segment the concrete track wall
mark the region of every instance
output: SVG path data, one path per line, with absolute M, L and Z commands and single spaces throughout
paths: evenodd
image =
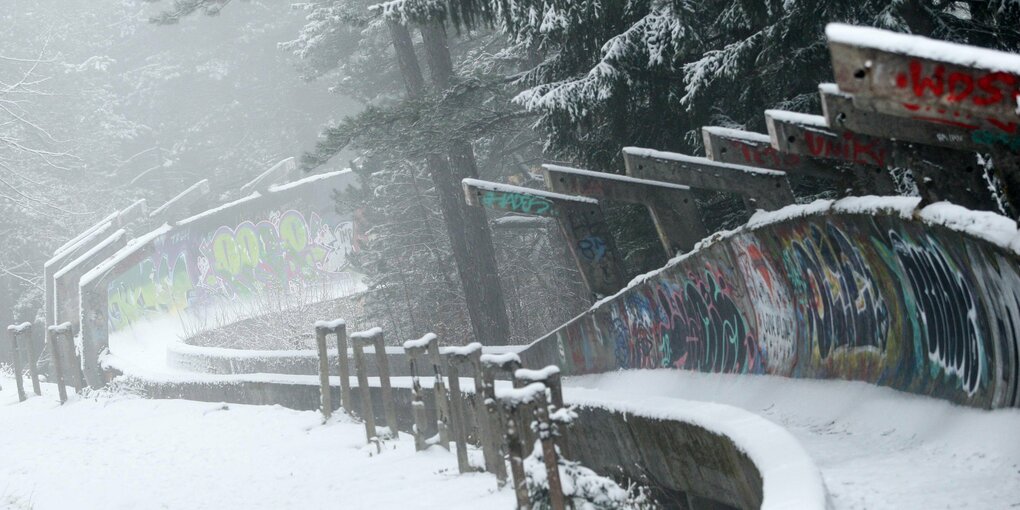
M 360 290 L 360 276 L 352 267 L 347 257 L 357 249 L 358 233 L 353 216 L 337 214 L 335 193 L 355 184 L 355 176 L 349 170 L 309 177 L 289 184 L 275 186 L 170 225 L 165 225 L 137 239 L 81 277 L 81 324 L 84 369 L 90 385 L 99 386 L 98 357 L 109 344 L 110 336 L 120 333 L 128 337 L 164 333 L 180 336 L 249 316 L 278 311 L 294 305 L 328 300 Z
M 151 240 L 152 248 L 146 256 L 120 265 L 107 277 L 108 317 L 111 333 L 127 328 L 139 320 L 185 314 L 200 327 L 221 320 L 216 312 L 243 302 L 264 313 L 286 305 L 272 300 L 302 299 L 311 302 L 322 300 L 338 286 L 356 288 L 358 280 L 347 259 L 357 245 L 353 217 L 337 215 L 334 192 L 354 184 L 354 176 L 348 171 L 314 177 L 288 185 L 273 187 L 266 191 L 182 221 L 171 230 Z
M 674 260 L 536 342 L 521 354 L 526 366 L 560 365 L 567 375 L 637 368 L 670 368 L 715 372 L 859 380 L 972 406 L 988 408 L 1018 406 L 1018 336 L 1020 332 L 1020 271 L 1017 254 L 1008 244 L 1016 239 L 1016 225 L 1005 218 L 940 204 L 914 212 L 916 200 L 871 198 L 790 207 L 733 232 L 715 236 L 692 253 Z

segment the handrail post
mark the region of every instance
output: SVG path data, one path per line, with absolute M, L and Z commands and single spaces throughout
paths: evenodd
M 396 439 L 398 435 L 396 412 L 392 389 L 388 359 L 385 346 L 383 333 L 381 329 L 377 329 L 377 334 L 373 336 L 374 348 L 377 362 L 381 388 L 381 393 L 387 425 L 390 430 L 390 437 Z
M 64 380 L 63 365 L 60 344 L 58 337 L 63 334 L 63 325 L 52 325 L 47 328 L 47 334 L 54 372 L 54 377 L 58 386 L 58 394 L 60 402 L 63 403 L 67 401 L 67 395 L 66 386 Z
M 352 342 L 359 389 L 361 396 L 362 418 L 364 422 L 366 430 L 367 441 L 371 443 L 376 436 L 374 413 L 366 369 L 365 358 L 362 346 L 363 342 L 361 338 L 351 335 Z
M 32 383 L 34 395 L 42 396 L 38 371 L 37 362 L 38 357 L 35 349 L 35 345 L 31 335 L 32 324 L 27 322 L 21 325 L 23 329 L 20 331 L 15 330 L 15 335 L 20 334 L 28 338 L 27 347 L 29 358 L 28 368 Z
M 536 405 L 544 405 L 546 386 L 539 382 L 534 382 L 522 388 L 515 388 L 510 390 L 496 392 L 504 412 L 505 438 L 509 455 L 518 509 L 530 510 L 531 504 L 527 486 L 527 477 L 524 469 L 525 447 L 523 440 L 522 430 L 524 417 L 524 409 Z
M 503 425 L 503 410 L 496 399 L 495 382 L 495 373 L 500 372 L 512 375 L 515 370 L 520 367 L 520 359 L 516 354 L 508 353 L 497 355 L 482 355 L 479 360 L 482 370 L 482 391 L 488 422 L 488 434 L 483 449 L 486 458 L 487 470 L 495 474 L 499 487 L 505 486 L 508 478 L 504 458 L 504 440 L 499 432 Z
M 442 362 L 439 351 L 438 342 L 438 338 L 434 336 L 429 340 L 427 347 L 427 352 L 433 368 L 434 380 L 433 390 L 436 403 L 436 410 L 437 434 L 439 443 L 444 449 L 449 450 L 449 439 L 450 411 L 447 393 L 442 371 Z
M 462 473 L 472 471 L 467 454 L 467 444 L 469 433 L 484 448 L 485 443 L 484 434 L 480 430 L 469 423 L 464 406 L 464 397 L 460 385 L 460 373 L 461 367 L 466 365 L 475 366 L 481 352 L 481 344 L 476 342 L 463 347 L 450 347 L 446 351 L 450 398 L 452 431 L 457 450 L 458 469 Z M 475 394 L 471 396 L 474 402 L 478 400 L 473 398 L 481 391 L 481 384 L 475 384 Z M 480 408 L 476 408 L 475 416 L 481 412 Z M 474 377 L 479 379 L 479 374 L 476 370 Z M 485 420 L 478 420 L 480 424 Z
M 404 344 L 405 353 L 408 357 L 409 367 L 412 384 L 412 402 L 413 432 L 416 451 L 422 451 L 427 448 L 425 427 L 427 422 L 427 418 L 425 410 L 423 391 L 420 378 L 418 371 L 418 366 L 423 349 L 419 346 L 415 345 L 408 345 L 412 343 L 408 342 Z
M 348 410 L 352 407 L 351 400 L 350 373 L 350 365 L 348 357 L 348 344 L 345 321 L 334 321 L 332 331 L 336 336 L 338 355 L 338 360 L 341 394 L 341 406 Z
M 325 420 L 330 420 L 332 412 L 332 403 L 329 376 L 329 365 L 327 345 L 327 335 L 330 329 L 325 323 L 320 321 L 315 324 L 316 345 L 319 359 L 318 368 L 320 388 L 320 405 L 321 411 Z
M 542 446 L 543 458 L 547 473 L 547 479 L 549 487 L 550 502 L 553 510 L 565 510 L 565 498 L 559 472 L 559 461 L 552 426 L 544 391 L 538 398 L 534 405 L 534 413 L 538 425 L 537 429 L 538 438 Z
M 514 374 L 516 386 L 524 386 L 532 382 L 542 382 L 549 390 L 551 402 L 551 407 L 556 410 L 565 408 L 562 392 L 562 381 L 559 367 L 555 365 L 550 365 L 540 370 L 518 369 Z M 559 446 L 563 456 L 570 457 L 568 441 L 564 430 L 559 430 Z M 555 421 L 550 415 L 549 418 L 550 423 Z
M 27 398 L 22 377 L 22 371 L 18 341 L 18 333 L 14 326 L 9 326 L 8 329 L 12 354 L 12 358 L 14 373 L 14 377 L 16 384 L 19 401 L 24 402 Z

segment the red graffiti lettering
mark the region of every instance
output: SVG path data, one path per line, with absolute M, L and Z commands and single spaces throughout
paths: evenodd
M 861 164 L 873 165 L 883 167 L 886 160 L 886 151 L 880 144 L 880 139 L 860 138 L 852 132 L 844 132 L 841 138 L 836 138 L 807 130 L 804 138 L 811 155 L 816 157 L 841 159 Z
M 845 132 L 843 138 L 847 141 L 846 145 L 852 148 L 853 153 L 852 160 L 858 163 L 868 163 L 884 167 L 884 152 L 880 150 L 877 146 L 879 142 L 876 138 L 869 143 L 865 143 L 857 139 L 852 132 Z
M 749 143 L 736 140 L 728 140 L 731 147 L 739 149 L 743 158 L 743 163 L 754 166 L 778 169 L 785 169 L 798 166 L 801 162 L 799 156 L 795 154 L 783 153 L 767 145 L 756 145 Z
M 1004 95 L 1001 89 L 993 84 L 997 82 L 1001 83 L 1011 90 L 1006 93 L 1015 97 L 1016 93 L 1015 89 L 1017 80 L 1013 75 L 1001 72 L 995 72 L 981 77 L 978 81 L 978 88 L 989 95 L 985 96 L 975 96 L 973 99 L 974 104 L 980 106 L 986 106 L 1000 103 L 1003 99 Z
M 952 72 L 949 77 L 949 94 L 946 98 L 952 102 L 958 102 L 963 100 L 973 92 L 974 88 L 974 83 L 972 77 L 967 74 L 959 72 Z M 962 88 L 957 86 L 962 85 Z
M 920 61 L 914 61 L 909 64 L 908 73 L 899 73 L 896 78 L 896 87 L 902 89 L 910 89 L 915 97 L 922 98 L 929 93 L 937 99 L 944 99 L 951 103 L 959 103 L 967 101 L 976 106 L 985 107 L 1002 103 L 1007 98 L 1020 97 L 1020 90 L 1016 90 L 1020 83 L 1020 78 L 1012 74 L 999 71 L 976 76 L 964 71 L 952 71 L 946 79 L 946 71 L 944 65 L 935 65 L 930 73 L 924 73 L 924 67 Z M 904 104 L 905 107 L 913 111 L 920 109 L 918 104 Z

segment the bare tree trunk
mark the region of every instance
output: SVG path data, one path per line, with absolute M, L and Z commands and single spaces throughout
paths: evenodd
M 458 203 L 463 212 L 463 227 L 466 246 L 465 257 L 468 269 L 472 274 L 468 276 L 476 283 L 470 293 L 465 287 L 465 293 L 476 339 L 484 344 L 503 345 L 508 344 L 510 337 L 510 329 L 504 296 L 502 291 L 495 251 L 485 209 L 469 207 L 464 202 L 462 189 L 459 184 L 463 178 L 477 178 L 478 174 L 472 147 L 466 140 L 455 140 L 451 143 L 450 154 Z
M 448 161 L 439 154 L 428 155 L 427 162 L 438 192 L 462 283 L 475 339 L 483 344 L 498 345 L 509 342 L 509 322 L 499 280 L 497 263 L 488 222 L 483 209 L 470 207 L 465 204 L 460 183 L 463 178 L 476 178 L 478 174 L 472 146 L 467 140 L 455 139 L 450 144 Z M 453 76 L 453 68 L 444 23 L 438 19 L 420 26 L 433 85 L 441 92 L 449 86 Z
M 434 85 L 440 92 L 449 87 L 453 74 L 453 68 L 444 23 L 439 20 L 433 20 L 419 27 L 423 40 L 431 78 Z
M 424 89 L 424 81 L 413 46 L 413 42 L 407 26 L 397 21 L 387 21 L 401 73 L 404 80 L 408 96 L 412 98 L 420 97 Z

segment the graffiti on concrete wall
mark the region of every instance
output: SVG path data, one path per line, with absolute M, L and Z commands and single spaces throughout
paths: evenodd
M 759 373 L 801 377 L 861 380 L 983 407 L 1020 404 L 1017 382 L 1020 371 L 1020 266 L 1015 257 L 967 236 L 946 230 L 934 233 L 930 227 L 897 218 L 856 215 L 791 221 L 735 235 L 677 262 L 564 326 L 546 338 L 556 342 L 556 350 L 535 345 L 536 352 L 558 353 L 567 372 L 576 374 L 627 368 L 675 368 L 708 372 Z
M 353 223 L 347 220 L 334 225 L 323 222 L 318 214 L 312 213 L 308 219 L 298 211 L 290 210 L 256 223 L 245 221 L 235 226 L 220 226 L 209 240 L 199 245 L 198 269 L 200 286 L 216 290 L 220 294 L 230 296 L 249 294 L 267 286 L 285 287 L 320 278 L 321 276 L 341 272 L 347 265 L 348 256 L 353 252 Z
M 984 349 L 984 343 L 978 321 L 979 314 L 976 293 L 960 269 L 935 239 L 928 238 L 918 242 L 896 232 L 889 232 L 893 249 L 904 270 L 904 274 L 916 301 L 917 314 L 922 340 L 929 361 L 941 369 L 945 374 L 959 378 L 961 387 L 969 394 L 974 394 L 982 384 L 987 384 L 988 376 L 987 358 Z
M 603 238 L 595 235 L 590 235 L 578 241 L 578 249 L 582 256 L 587 260 L 593 262 L 599 262 L 606 256 L 606 243 Z
M 312 211 L 306 213 L 293 208 L 248 207 L 245 211 L 221 218 L 184 225 L 156 240 L 148 257 L 122 272 L 110 281 L 107 287 L 110 329 L 116 332 L 141 319 L 170 314 L 205 320 L 220 307 L 273 299 L 282 308 L 281 301 L 300 299 L 305 302 L 312 302 L 354 292 L 359 280 L 351 265 L 350 256 L 357 250 L 354 223 L 333 213 L 331 197 L 323 213 Z
M 556 215 L 556 211 L 551 201 L 544 197 L 536 195 L 506 191 L 486 191 L 481 200 L 481 204 L 486 208 L 521 213 L 548 216 Z
M 765 362 L 771 373 L 782 374 L 789 374 L 792 369 L 796 354 L 794 340 L 797 334 L 797 314 L 791 295 L 778 270 L 766 256 L 761 247 L 752 236 L 736 236 L 733 246 L 736 262 L 747 287 L 748 296 L 751 302 L 755 303 L 754 309 L 758 338 Z
M 734 298 L 734 290 L 724 274 L 712 265 L 707 264 L 702 268 L 692 270 L 676 279 L 664 278 L 629 295 L 609 309 L 615 347 L 614 353 L 620 366 L 627 368 L 656 368 L 671 367 L 714 372 L 758 372 L 762 371 L 761 350 L 755 336 L 752 323 L 747 320 Z
M 796 297 L 797 314 L 801 317 L 804 334 L 814 353 L 825 359 L 835 350 L 850 350 L 872 347 L 878 349 L 883 348 L 889 325 L 889 312 L 869 263 L 859 244 L 854 243 L 849 235 L 831 223 L 823 225 L 809 223 L 784 231 L 782 258 L 784 269 L 791 282 L 790 294 Z

